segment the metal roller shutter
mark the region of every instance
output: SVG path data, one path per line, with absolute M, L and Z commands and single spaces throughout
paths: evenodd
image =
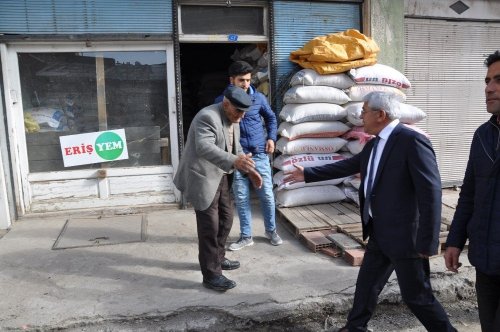
M 273 78 L 277 93 L 276 97 L 279 98 L 280 91 L 287 87 L 282 86 L 287 77 L 295 67 L 295 64 L 289 61 L 290 52 L 299 49 L 310 40 L 318 36 L 339 32 L 352 28 L 360 30 L 361 24 L 361 4 L 357 3 L 345 3 L 302 1 L 273 1 L 273 22 L 274 26 L 273 37 L 273 52 L 274 56 L 273 61 L 275 71 Z
M 405 73 L 413 86 L 407 93 L 407 103 L 419 107 L 427 113 L 427 118 L 416 124 L 429 134 L 436 153 L 442 179 L 443 187 L 447 187 L 461 184 L 468 159 L 470 145 L 475 129 L 489 118 L 485 105 L 484 82 L 486 68 L 483 64 L 485 57 L 499 48 L 500 42 L 500 23 L 482 22 L 464 22 L 427 19 L 405 18 Z
M 76 0 L 72 1 L 62 0 L 2 0 L 0 14 L 0 33 L 7 34 L 72 34 L 95 33 L 172 33 L 172 1 L 145 0 L 138 1 L 128 0 Z

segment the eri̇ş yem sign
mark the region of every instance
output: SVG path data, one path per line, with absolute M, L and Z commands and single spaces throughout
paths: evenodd
M 64 136 L 60 136 L 60 143 L 63 160 L 65 167 L 113 161 L 117 160 L 128 159 L 128 154 L 126 138 L 124 129 L 106 131 Z

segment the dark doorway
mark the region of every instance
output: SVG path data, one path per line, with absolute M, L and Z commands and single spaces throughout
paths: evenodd
M 227 69 L 234 60 L 245 60 L 255 67 L 257 63 L 252 63 L 252 59 L 240 57 L 248 51 L 258 47 L 265 51 L 266 46 L 251 44 L 231 44 L 185 43 L 180 45 L 181 82 L 182 92 L 182 106 L 184 137 L 186 139 L 190 124 L 193 118 L 199 110 L 214 103 L 215 98 L 222 94 L 229 81 Z

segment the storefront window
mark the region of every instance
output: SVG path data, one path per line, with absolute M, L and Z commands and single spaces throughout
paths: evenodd
M 72 169 L 86 169 L 106 167 L 132 167 L 170 164 L 168 106 L 166 76 L 166 51 L 132 51 L 128 52 L 42 53 L 18 53 L 29 165 L 30 172 L 45 172 Z M 100 131 L 125 128 L 129 159 L 104 163 L 64 168 L 58 136 Z

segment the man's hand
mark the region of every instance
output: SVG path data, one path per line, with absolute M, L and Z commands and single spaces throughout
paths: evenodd
M 444 256 L 445 264 L 448 270 L 456 273 L 458 272 L 458 268 L 462 265 L 459 261 L 459 257 L 461 252 L 461 249 L 454 247 L 447 247 Z
M 262 187 L 263 181 L 262 177 L 261 176 L 255 169 L 251 169 L 248 173 L 248 176 L 254 187 L 254 188 L 259 189 Z
M 297 165 L 294 164 L 295 169 L 291 171 L 285 171 L 284 173 L 285 177 L 283 179 L 283 183 L 288 183 L 293 184 L 299 182 L 303 182 L 305 181 L 304 174 L 304 167 Z
M 255 168 L 255 163 L 252 158 L 252 154 L 250 153 L 246 155 L 242 154 L 237 156 L 239 157 L 235 160 L 234 165 L 235 168 L 243 173 L 247 173 L 251 170 Z
M 275 148 L 275 144 L 273 140 L 272 139 L 268 139 L 266 143 L 266 153 L 268 154 L 272 154 L 274 152 Z

